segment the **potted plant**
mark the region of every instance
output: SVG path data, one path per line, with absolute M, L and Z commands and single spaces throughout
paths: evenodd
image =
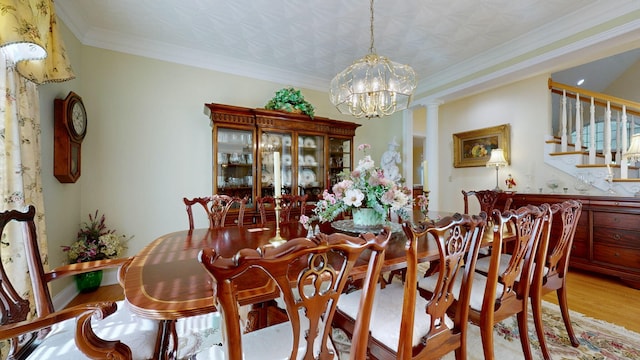
M 89 214 L 89 221 L 82 224 L 78 232 L 76 241 L 69 246 L 63 246 L 62 250 L 67 253 L 70 263 L 81 263 L 91 261 L 117 258 L 121 257 L 127 247 L 126 242 L 132 238 L 121 235 L 117 235 L 115 230 L 107 228 L 104 214 L 100 216 L 97 209 L 94 215 Z M 80 292 L 90 292 L 96 290 L 100 285 L 102 278 L 102 270 L 75 275 L 76 284 Z
M 295 113 L 303 113 L 312 118 L 314 117 L 314 106 L 307 102 L 299 89 L 297 90 L 291 87 L 278 90 L 273 98 L 267 102 L 264 109 L 273 110 L 280 110 Z

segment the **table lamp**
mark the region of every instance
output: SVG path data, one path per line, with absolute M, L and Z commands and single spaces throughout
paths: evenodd
M 627 151 L 623 154 L 623 158 L 631 161 L 635 163 L 640 160 L 640 133 L 632 135 L 630 145 Z M 640 197 L 640 190 L 633 195 L 636 197 Z
M 499 148 L 491 150 L 491 156 L 489 160 L 486 164 L 487 167 L 495 167 L 496 173 L 496 186 L 493 190 L 497 192 L 501 192 L 503 190 L 499 187 L 498 176 L 498 172 L 499 168 L 508 165 L 507 161 L 505 160 L 504 153 L 503 149 Z

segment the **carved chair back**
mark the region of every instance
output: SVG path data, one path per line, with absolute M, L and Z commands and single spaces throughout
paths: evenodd
M 306 210 L 306 203 L 308 195 L 298 195 L 282 194 L 280 202 L 280 208 L 279 212 L 280 216 L 280 222 L 283 223 L 298 220 L 301 214 L 304 214 Z M 275 216 L 276 198 L 269 196 L 256 198 L 256 202 L 260 217 L 261 224 L 264 224 L 271 220 L 275 222 Z
M 17 279 L 10 276 L 2 261 L 0 264 L 0 323 L 0 339 L 10 339 L 10 347 L 7 360 L 26 358 L 36 347 L 45 348 L 49 345 L 47 336 L 50 332 L 52 325 L 69 321 L 77 322 L 77 327 L 83 329 L 75 334 L 75 345 L 87 356 L 91 355 L 95 358 L 132 359 L 131 349 L 119 341 L 106 341 L 96 336 L 91 326 L 91 317 L 102 318 L 116 312 L 116 304 L 112 302 L 85 304 L 55 312 L 47 284 L 50 280 L 70 274 L 72 270 L 56 272 L 45 272 L 40 253 L 35 222 L 36 211 L 34 206 L 29 206 L 26 211 L 12 210 L 0 212 L 0 231 L 3 241 L 23 243 L 24 249 L 24 257 L 29 268 L 30 289 L 21 288 L 19 284 L 12 281 Z M 63 344 L 65 335 L 61 332 L 54 341 L 59 349 Z M 29 298 L 34 299 L 35 313 L 27 320 L 31 311 Z M 74 343 L 71 332 L 69 342 Z M 66 348 L 65 353 L 70 354 L 70 350 Z M 71 350 L 79 352 L 75 348 Z
M 530 288 L 533 279 L 536 255 L 539 247 L 546 249 L 549 234 L 544 232 L 550 227 L 552 216 L 549 204 L 544 204 L 539 207 L 528 205 L 515 210 L 508 210 L 502 213 L 495 209 L 493 213 L 494 231 L 492 244 L 493 250 L 488 259 L 489 263 L 488 272 L 481 274 L 477 271 L 476 281 L 486 283 L 485 289 L 477 289 L 472 292 L 469 317 L 472 322 L 480 326 L 483 343 L 485 358 L 493 360 L 493 328 L 494 324 L 516 314 L 525 321 L 518 321 L 520 333 L 527 333 L 527 325 L 526 321 Z M 511 252 L 505 257 L 502 250 L 505 245 L 504 228 L 510 225 L 514 233 L 509 242 Z M 526 360 L 532 359 L 528 336 L 523 336 L 520 340 Z M 506 259 L 501 261 L 502 256 Z
M 237 296 L 234 280 L 258 270 L 267 274 L 277 286 L 287 311 L 289 321 L 285 323 L 287 331 L 280 330 L 275 351 L 281 351 L 282 358 L 301 359 L 321 359 L 334 358 L 335 350 L 331 342 L 331 325 L 337 302 L 349 280 L 349 275 L 356 262 L 366 250 L 370 250 L 367 274 L 363 284 L 364 291 L 361 300 L 364 315 L 357 320 L 357 336 L 360 344 L 366 344 L 368 335 L 369 319 L 377 282 L 384 258 L 384 250 L 389 237 L 388 230 L 379 235 L 364 234 L 360 237 L 353 237 L 339 233 L 329 235 L 319 234 L 314 239 L 300 238 L 292 239 L 277 247 L 265 246 L 258 249 L 243 249 L 232 258 L 224 258 L 217 255 L 214 249 L 205 249 L 200 252 L 199 259 L 214 280 L 214 291 L 216 295 L 216 304 L 224 320 L 225 329 L 223 342 L 228 360 L 239 360 L 258 345 L 272 338 L 274 329 L 279 325 L 268 327 L 252 332 L 255 341 L 250 341 L 241 334 Z M 275 353 L 262 353 L 262 358 L 277 358 Z M 352 358 L 358 353 L 352 348 Z
M 225 225 L 227 215 L 232 208 L 238 210 L 237 226 L 242 226 L 244 221 L 244 214 L 247 198 L 239 198 L 221 194 L 215 194 L 215 195 L 204 197 L 197 197 L 192 199 L 182 198 L 185 204 L 189 222 L 189 229 L 193 231 L 194 227 L 193 205 L 194 206 L 199 203 L 206 213 L 209 223 L 209 228 L 212 229 L 226 226 Z
M 444 218 L 436 223 L 421 223 L 415 226 L 404 222 L 403 229 L 408 239 L 407 264 L 407 272 L 404 284 L 404 298 L 397 358 L 411 358 L 416 355 L 436 359 L 452 351 L 466 355 L 466 339 L 469 303 L 475 266 L 487 221 L 487 215 L 482 211 L 479 215 L 456 214 L 451 217 Z M 418 241 L 428 237 L 434 239 L 439 255 L 438 272 L 430 275 L 436 279 L 433 291 L 429 294 L 418 292 L 416 288 L 418 268 Z M 418 310 L 427 313 L 420 319 L 429 319 L 429 323 L 414 325 Z M 419 328 L 421 341 L 416 343 L 411 340 L 415 338 L 414 331 Z M 416 298 L 421 295 L 426 306 L 416 306 Z M 455 312 L 452 325 L 447 325 L 449 314 Z M 384 289 L 377 295 L 381 297 L 386 295 Z M 459 286 L 459 290 L 454 287 Z

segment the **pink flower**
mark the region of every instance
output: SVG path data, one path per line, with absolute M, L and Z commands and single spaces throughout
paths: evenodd
M 356 148 L 361 151 L 365 151 L 371 148 L 371 145 L 367 144 L 361 144 Z

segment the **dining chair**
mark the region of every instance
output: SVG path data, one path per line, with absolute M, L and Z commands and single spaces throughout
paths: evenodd
M 226 217 L 230 209 L 238 209 L 238 217 L 235 221 L 238 226 L 243 226 L 244 222 L 244 214 L 247 198 L 239 198 L 221 194 L 213 194 L 215 195 L 204 197 L 197 197 L 192 199 L 182 198 L 185 204 L 189 222 L 189 229 L 194 230 L 194 219 L 192 207 L 199 203 L 205 211 L 209 222 L 209 228 L 212 229 L 225 226 L 226 222 Z
M 18 241 L 24 244 L 24 255 L 28 265 L 31 290 L 20 290 L 5 271 L 4 262 L 0 262 L 0 300 L 3 304 L 0 322 L 0 339 L 11 339 L 8 359 L 30 359 L 61 358 L 130 359 L 150 358 L 153 354 L 152 344 L 144 349 L 144 341 L 154 342 L 157 330 L 153 322 L 138 321 L 124 306 L 122 302 L 103 302 L 83 304 L 56 311 L 51 298 L 48 283 L 52 280 L 90 271 L 121 266 L 131 259 L 109 259 L 63 266 L 51 271 L 45 271 L 41 258 L 34 219 L 36 211 L 34 206 L 28 206 L 25 211 L 11 210 L 0 212 L 0 230 L 4 241 Z M 30 309 L 31 299 L 35 306 L 35 314 Z M 31 318 L 26 320 L 31 312 Z
M 298 220 L 301 214 L 304 214 L 306 210 L 306 205 L 307 195 L 297 195 L 283 194 L 281 197 L 279 214 L 281 223 Z M 274 197 L 268 196 L 256 198 L 256 205 L 259 211 L 261 224 L 265 224 L 269 221 L 275 221 L 275 213 L 276 201 Z
M 403 230 L 408 239 L 407 244 L 406 274 L 404 285 L 396 281 L 386 285 L 378 291 L 372 312 L 368 345 L 368 355 L 370 359 L 438 359 L 450 352 L 455 351 L 456 359 L 466 359 L 467 314 L 474 268 L 486 225 L 487 215 L 483 212 L 478 215 L 456 214 L 442 219 L 436 223 L 424 222 L 414 225 L 403 223 Z M 432 241 L 439 254 L 439 272 L 432 274 L 429 278 L 434 282 L 434 289 L 428 297 L 417 292 L 417 275 L 419 242 Z M 354 321 L 362 311 L 359 302 L 360 290 L 341 296 L 338 302 L 338 310 L 334 319 L 334 326 L 341 328 L 349 335 L 354 332 Z M 455 302 L 453 285 L 455 279 L 461 279 L 458 291 L 459 300 Z M 450 318 L 448 314 L 452 308 L 456 309 L 454 318 Z
M 480 211 L 484 211 L 489 217 L 488 221 L 490 226 L 494 222 L 491 216 L 502 193 L 494 190 L 488 190 L 468 191 L 462 190 L 464 205 L 464 213 L 468 213 L 471 211 L 470 206 L 470 198 L 475 197 L 479 203 Z M 506 196 L 505 203 L 501 211 L 510 210 L 513 200 L 512 196 Z M 482 256 L 490 254 L 490 247 L 485 248 L 481 249 L 480 255 Z M 508 234 L 513 230 L 508 223 L 505 230 Z
M 519 334 L 526 334 L 520 338 L 525 360 L 531 360 L 532 356 L 528 334 L 528 301 L 534 273 L 537 250 L 545 252 L 548 241 L 548 232 L 552 219 L 551 209 L 547 203 L 540 206 L 527 205 L 514 210 L 500 211 L 495 208 L 493 213 L 494 225 L 492 245 L 493 249 L 490 256 L 477 259 L 473 281 L 475 285 L 471 294 L 469 316 L 470 321 L 480 327 L 484 356 L 486 360 L 494 359 L 493 326 L 497 323 L 514 315 L 517 316 Z M 505 254 L 501 249 L 506 246 L 504 229 L 510 223 L 514 234 L 509 239 L 510 254 Z
M 582 202 L 575 200 L 569 200 L 551 205 L 551 211 L 554 217 L 551 224 L 549 244 L 546 252 L 539 250 L 536 261 L 536 267 L 530 294 L 533 317 L 537 335 L 543 356 L 545 360 L 551 359 L 544 335 L 544 329 L 542 319 L 542 297 L 552 291 L 556 292 L 561 313 L 571 344 L 575 347 L 579 346 L 579 342 L 574 332 L 571 322 L 567 299 L 566 277 L 568 272 L 569 260 L 573 241 L 582 210 Z
M 368 250 L 363 267 L 368 265 L 359 302 L 361 309 L 361 316 L 357 318 L 353 344 L 350 354 L 351 359 L 364 359 L 366 350 L 357 345 L 366 343 L 369 326 L 369 317 L 378 279 L 384 259 L 384 251 L 390 235 L 388 227 L 380 235 L 364 234 L 357 238 L 342 233 L 326 234 L 320 233 L 312 239 L 302 238 L 292 239 L 277 247 L 269 245 L 256 249 L 243 249 L 231 258 L 221 257 L 211 248 L 201 250 L 198 258 L 213 279 L 216 306 L 220 312 L 224 323 L 223 346 L 214 346 L 202 357 L 208 359 L 338 359 L 338 354 L 331 339 L 331 325 L 337 302 L 350 280 L 350 273 L 359 258 Z M 241 330 L 237 290 L 233 282 L 257 269 L 262 271 L 272 279 L 279 290 L 280 298 L 285 305 L 288 321 L 243 334 Z

